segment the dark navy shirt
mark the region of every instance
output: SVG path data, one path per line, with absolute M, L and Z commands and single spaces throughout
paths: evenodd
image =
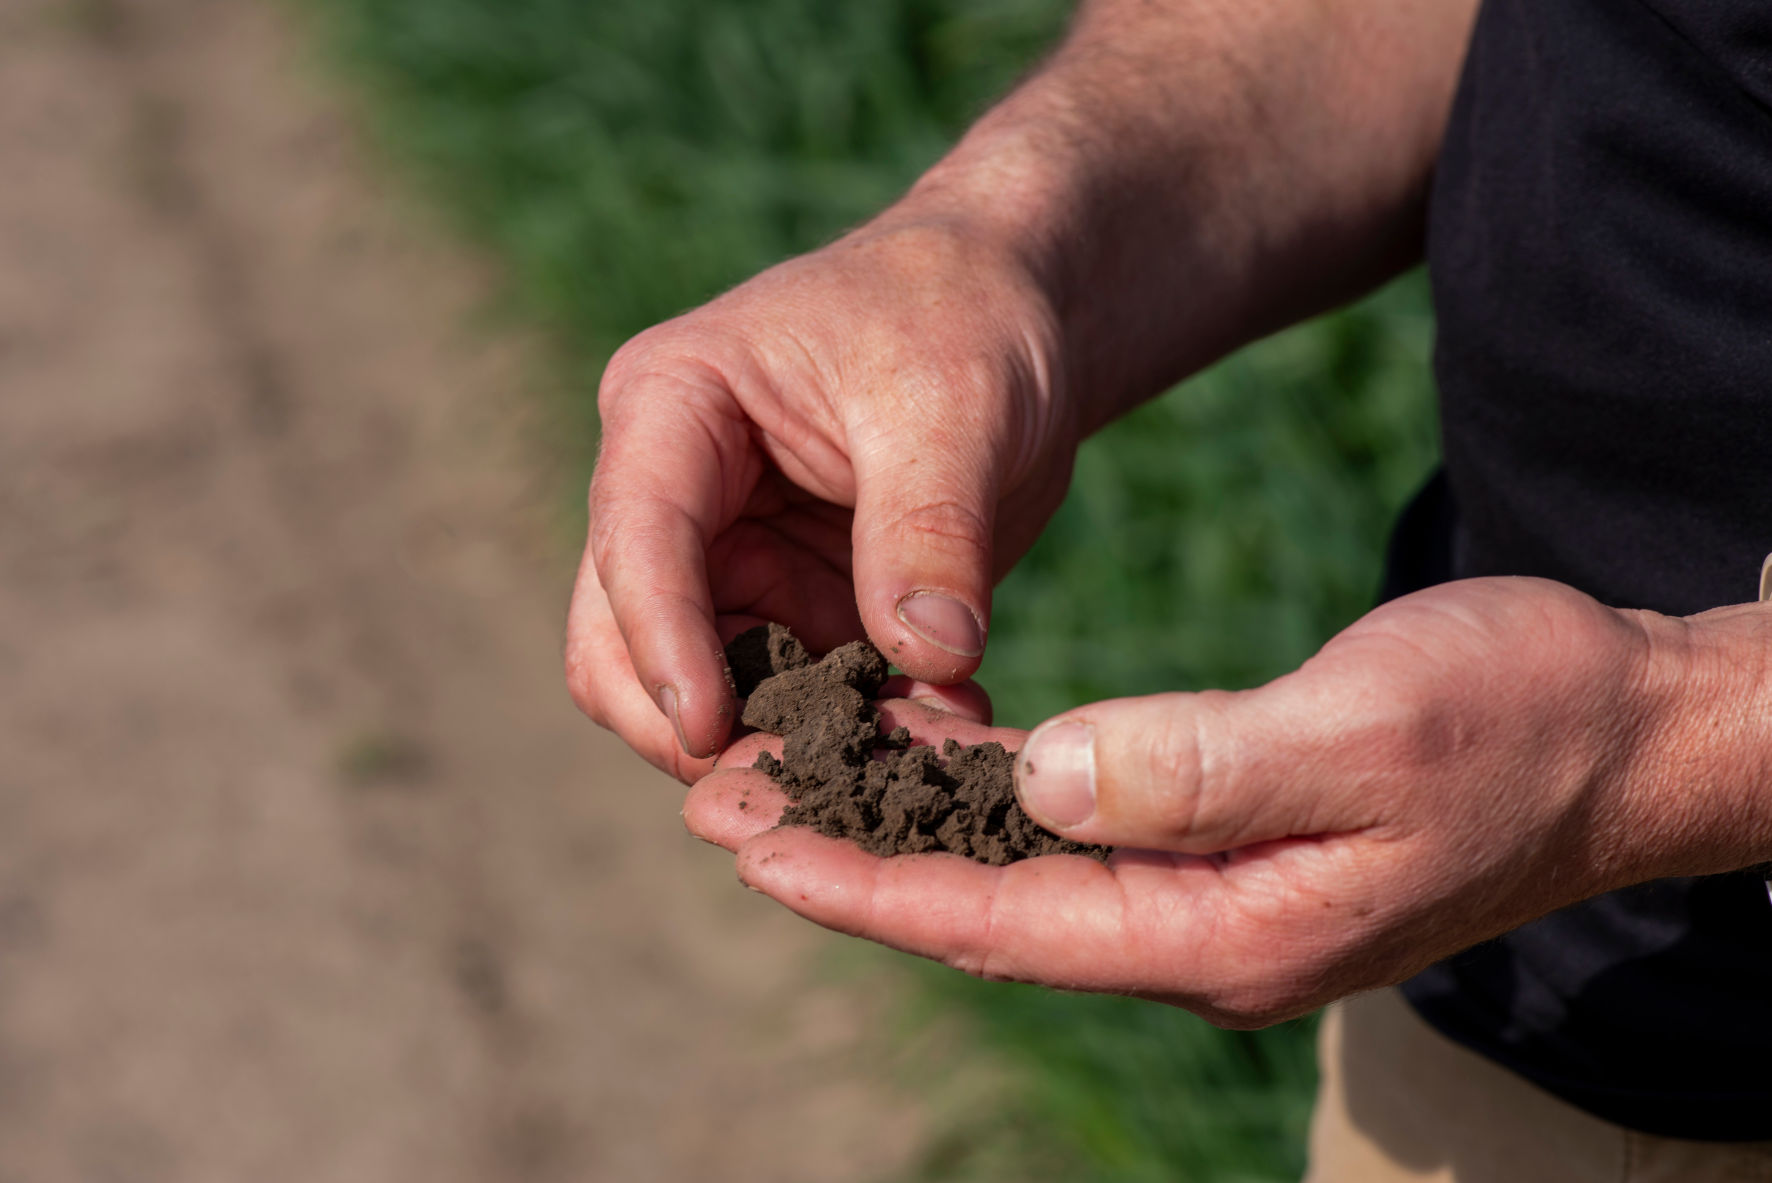
M 1562 580 L 1612 605 L 1683 614 L 1755 598 L 1760 561 L 1772 548 L 1772 0 L 1488 0 L 1480 14 L 1436 176 L 1427 249 L 1440 329 L 1435 364 L 1443 403 L 1444 471 L 1405 514 L 1393 542 L 1389 594 L 1451 578 L 1516 573 Z M 1743 873 L 1645 884 L 1571 907 L 1440 964 L 1405 985 L 1406 996 L 1434 1027 L 1579 1107 L 1624 1126 L 1669 1136 L 1713 1140 L 1772 1139 L 1772 910 L 1763 881 Z

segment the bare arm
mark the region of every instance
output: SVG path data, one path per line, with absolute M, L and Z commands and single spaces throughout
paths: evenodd
M 1063 495 L 1079 439 L 1117 413 L 1241 342 L 1367 288 L 1416 257 L 1425 189 L 1470 20 L 1471 1 L 1090 0 L 1058 52 L 890 210 L 827 248 L 772 269 L 702 308 L 636 337 L 612 361 L 599 394 L 605 443 L 591 492 L 590 535 L 568 629 L 568 680 L 582 709 L 684 780 L 705 773 L 730 730 L 732 707 L 719 642 L 760 618 L 788 623 L 819 650 L 866 633 L 909 675 L 932 685 L 960 683 L 977 668 L 988 632 L 992 585 L 1035 539 Z
M 1043 68 L 990 113 L 883 220 L 950 218 L 1025 261 L 1061 318 L 1067 364 L 1094 426 L 1243 343 L 1359 294 L 1419 259 L 1426 193 L 1475 9 L 1473 0 L 1095 0 L 1082 6 L 1070 36 Z
M 909 671 L 944 682 L 969 674 L 983 640 L 991 574 L 1019 554 L 1049 513 L 1080 434 L 1241 341 L 1361 290 L 1410 261 L 1472 5 L 1093 1 L 1051 63 L 993 112 L 899 204 L 834 247 L 770 273 L 640 345 L 609 388 L 612 450 L 644 443 L 677 480 L 696 466 L 725 465 L 728 506 L 678 499 L 712 541 L 658 547 L 661 495 L 638 459 L 605 460 L 592 509 L 604 533 L 576 608 L 582 669 L 629 638 L 642 685 L 674 669 L 659 639 L 692 635 L 671 613 L 696 596 L 709 651 L 716 625 L 748 612 L 868 632 Z M 1390 981 L 1556 908 L 1633 882 L 1742 868 L 1772 853 L 1772 609 L 1755 603 L 1681 619 L 1611 609 L 1564 585 L 1536 579 L 1472 579 L 1415 592 L 1360 619 L 1296 672 L 1244 693 L 1167 694 L 1084 705 L 1026 733 L 986 729 L 982 709 L 928 715 L 926 738 L 999 739 L 1018 752 L 1017 793 L 1031 815 L 1058 834 L 1123 846 L 1106 864 L 1063 856 L 988 868 L 944 854 L 882 859 L 799 826 L 772 830 L 781 793 L 748 763 L 768 737 L 747 737 L 691 793 L 684 813 L 692 831 L 737 850 L 740 878 L 818 922 L 992 976 L 1153 996 L 1238 1026 L 1270 1022 Z M 812 502 L 840 543 L 775 551 L 777 573 L 828 572 L 818 603 L 846 609 L 851 563 L 858 615 L 846 619 L 732 583 L 733 531 L 790 521 L 752 497 L 768 464 Z M 931 645 L 902 605 L 936 589 L 978 620 L 970 640 L 958 615 Z M 725 736 L 694 715 L 682 745 L 701 757 Z M 658 715 L 642 696 L 643 725 L 623 734 L 657 741 Z M 599 576 L 628 583 L 612 611 Z
M 785 798 L 748 760 L 774 737 L 748 736 L 691 792 L 684 814 L 691 831 L 736 851 L 740 879 L 816 922 L 989 977 L 1151 997 L 1185 1007 L 1223 1025 L 1259 1026 L 1302 1014 L 1336 998 L 1406 980 L 1432 963 L 1562 907 L 1623 886 L 1666 877 L 1715 874 L 1763 863 L 1772 853 L 1772 609 L 1744 604 L 1685 618 L 1610 609 L 1562 584 L 1523 577 L 1457 580 L 1388 603 L 1349 627 L 1300 669 L 1254 690 L 1107 700 L 1066 712 L 1027 735 L 949 716 L 941 730 L 967 744 L 992 738 L 1017 751 L 1016 794 L 1040 824 L 1071 839 L 1119 845 L 1106 864 L 1064 855 L 991 868 L 944 853 L 881 858 L 803 827 L 772 828 Z

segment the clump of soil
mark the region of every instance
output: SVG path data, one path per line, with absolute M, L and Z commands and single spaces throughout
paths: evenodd
M 746 725 L 783 736 L 783 758 L 764 752 L 753 765 L 777 781 L 791 801 L 778 824 L 810 826 L 827 835 L 856 842 L 863 850 L 880 855 L 948 851 L 996 866 L 1043 854 L 1073 853 L 1104 859 L 1108 848 L 1084 845 L 1055 836 L 1035 824 L 1013 797 L 1012 754 L 996 742 L 965 746 L 948 739 L 939 753 L 930 745 L 913 745 L 907 727 L 880 735 L 880 714 L 872 704 L 889 672 L 883 655 L 865 640 L 843 645 L 817 662 L 783 625 L 771 624 L 750 629 L 725 649 L 736 691 L 747 699 L 741 719 Z

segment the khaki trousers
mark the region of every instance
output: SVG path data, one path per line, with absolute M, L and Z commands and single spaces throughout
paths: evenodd
M 1732 1183 L 1772 1183 L 1772 1142 L 1720 1144 L 1677 1140 L 1636 1133 L 1588 1115 L 1443 1037 L 1422 1021 L 1394 989 L 1338 1003 L 1325 1017 L 1319 1038 L 1321 1081 L 1310 1137 L 1310 1164 L 1304 1183 Z

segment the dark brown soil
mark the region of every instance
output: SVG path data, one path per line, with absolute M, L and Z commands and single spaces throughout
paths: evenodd
M 1107 849 L 1067 841 L 1040 828 L 1020 807 L 1013 793 L 1013 754 L 994 741 L 965 747 L 950 738 L 939 753 L 930 745 L 912 745 L 909 730 L 901 727 L 882 737 L 879 712 L 872 704 L 888 674 L 885 658 L 866 640 L 844 645 L 817 662 L 784 626 L 773 623 L 744 632 L 726 648 L 735 688 L 747 699 L 741 719 L 747 726 L 783 736 L 783 758 L 763 752 L 754 765 L 777 781 L 792 801 L 778 824 L 810 826 L 829 836 L 851 840 L 870 853 L 885 855 L 947 851 L 996 866 L 1043 854 L 1072 853 L 1105 859 Z

